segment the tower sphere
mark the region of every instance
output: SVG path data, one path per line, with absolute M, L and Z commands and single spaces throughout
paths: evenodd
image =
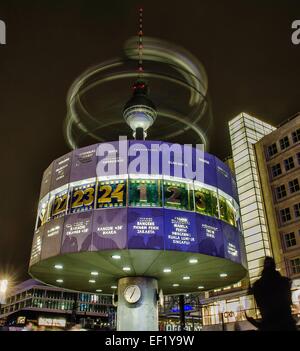
M 131 128 L 133 131 L 133 135 L 135 138 L 138 130 L 143 130 L 143 138 L 145 138 L 147 134 L 146 132 L 148 129 L 154 122 L 156 118 L 157 114 L 156 108 L 154 104 L 148 96 L 148 86 L 146 82 L 142 79 L 138 79 L 133 86 L 133 95 L 130 99 L 126 104 L 123 111 L 123 115 L 126 122 Z

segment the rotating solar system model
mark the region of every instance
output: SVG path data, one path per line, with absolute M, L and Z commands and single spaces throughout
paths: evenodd
M 158 306 L 162 301 L 163 294 L 177 294 L 194 293 L 226 286 L 238 282 L 246 275 L 244 241 L 241 230 L 236 182 L 228 167 L 216 157 L 203 150 L 173 142 L 177 140 L 201 144 L 208 150 L 208 131 L 211 124 L 207 94 L 207 77 L 200 62 L 183 49 L 163 41 L 143 36 L 143 10 L 139 9 L 138 49 L 134 45 L 134 38 L 126 42 L 123 57 L 93 67 L 82 74 L 71 87 L 67 98 L 68 110 L 65 126 L 66 140 L 72 151 L 53 161 L 43 174 L 36 224 L 29 267 L 29 272 L 32 277 L 47 284 L 74 290 L 114 295 L 117 306 L 117 330 L 158 330 Z M 118 82 L 118 87 L 134 78 L 133 95 L 123 108 L 123 115 L 120 119 L 120 104 L 117 100 L 117 89 L 108 85 Z M 149 97 L 149 81 L 156 101 L 157 108 Z M 124 138 L 129 125 L 133 139 Z M 81 147 L 84 139 L 91 145 Z M 138 61 L 138 71 L 131 69 Z M 150 70 L 143 70 L 146 62 Z M 153 140 L 145 140 L 149 133 Z M 99 108 L 99 96 L 103 97 Z

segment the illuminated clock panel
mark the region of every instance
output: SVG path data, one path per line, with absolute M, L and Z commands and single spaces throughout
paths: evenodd
M 163 180 L 163 199 L 164 207 L 184 210 L 188 210 L 193 211 L 194 207 L 193 194 L 191 184 L 187 183 L 170 180 Z
M 161 180 L 157 179 L 130 179 L 129 184 L 129 206 L 136 207 L 162 207 L 162 200 L 161 195 L 162 191 L 161 186 Z
M 70 200 L 69 211 L 70 213 L 74 213 L 81 212 L 93 209 L 94 208 L 96 188 L 96 183 L 97 182 L 94 181 L 90 182 L 86 182 L 77 184 L 75 183 L 70 185 Z
M 97 187 L 97 193 L 96 208 L 104 208 L 125 207 L 126 205 L 126 199 L 127 179 L 117 179 L 114 180 L 99 181 Z

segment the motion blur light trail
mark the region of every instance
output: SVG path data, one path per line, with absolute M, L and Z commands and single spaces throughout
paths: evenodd
M 171 142 L 192 143 L 203 143 L 205 150 L 209 149 L 208 140 L 212 125 L 212 115 L 207 96 L 208 88 L 207 75 L 202 65 L 194 56 L 184 49 L 162 40 L 144 37 L 143 42 L 143 64 L 145 69 L 142 74 L 143 79 L 148 80 L 153 92 L 151 98 L 157 106 L 158 115 L 154 127 L 149 130 L 149 139 L 158 140 L 163 139 Z M 68 111 L 65 126 L 65 134 L 68 145 L 73 149 L 93 143 L 117 139 L 119 135 L 126 135 L 130 137 L 131 133 L 122 116 L 122 110 L 124 103 L 128 98 L 128 88 L 137 77 L 136 63 L 139 59 L 139 54 L 136 45 L 137 38 L 133 37 L 124 43 L 124 56 L 102 63 L 87 70 L 80 75 L 70 88 L 67 98 Z
M 190 99 L 189 104 L 192 106 L 198 104 L 200 104 L 207 93 L 207 78 L 206 73 L 201 63 L 192 55 L 184 49 L 159 39 L 145 37 L 144 40 L 145 45 L 144 47 L 143 54 L 147 60 L 151 61 L 162 62 L 172 65 L 183 77 L 188 84 L 192 87 L 190 91 Z M 135 45 L 136 38 L 131 38 L 125 43 L 124 50 L 126 55 L 130 58 L 136 60 L 137 56 Z

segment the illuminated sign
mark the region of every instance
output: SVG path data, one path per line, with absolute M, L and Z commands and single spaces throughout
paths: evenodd
M 52 171 L 53 167 L 53 161 L 45 171 L 44 170 L 41 186 L 40 195 L 40 199 L 44 197 L 47 193 L 49 193 L 51 186 Z
M 63 229 L 64 217 L 59 217 L 61 218 L 55 218 L 45 224 L 42 228 L 44 229 L 43 231 L 41 240 L 42 244 L 41 255 L 41 259 L 43 259 L 54 256 L 60 252 L 61 244 L 61 240 L 63 232 Z
M 161 192 L 161 187 L 160 180 L 148 179 L 130 179 L 129 184 L 129 206 L 137 207 L 142 206 L 146 206 L 151 207 L 153 206 L 158 207 L 162 207 Z
M 72 161 L 72 154 L 71 152 L 67 154 L 54 161 L 53 164 L 51 179 L 51 189 L 55 189 L 60 187 L 68 183 L 70 178 L 71 165 Z
M 127 209 L 121 208 L 112 208 L 110 209 L 101 209 L 94 211 L 93 222 L 93 228 L 92 230 L 93 236 L 92 240 L 93 250 L 120 249 L 127 248 Z
M 222 229 L 221 225 L 221 221 L 211 217 L 203 216 L 199 214 L 196 217 L 197 236 L 199 248 L 198 246 L 198 252 L 209 255 L 219 257 L 224 257 L 224 238 Z M 237 229 L 235 234 L 238 235 Z
M 117 207 L 121 207 L 126 206 L 126 180 L 113 180 L 111 181 L 101 181 L 98 183 L 97 208 Z
M 44 173 L 41 191 L 41 199 L 47 193 L 64 185 L 70 182 L 76 182 L 84 179 L 95 178 L 104 178 L 110 176 L 116 176 L 122 179 L 122 175 L 129 174 L 140 175 L 141 180 L 146 178 L 141 175 L 157 176 L 189 180 L 196 181 L 218 188 L 230 196 L 237 200 L 236 187 L 234 178 L 231 173 L 229 167 L 222 162 L 216 157 L 205 152 L 196 151 L 197 149 L 187 145 L 172 144 L 156 141 L 132 141 L 122 140 L 118 142 L 101 143 L 75 150 L 61 157 L 53 162 Z
M 49 211 L 49 194 L 47 194 L 39 203 L 38 210 L 37 221 L 36 226 L 37 228 L 45 224 L 48 220 L 50 216 Z
M 56 327 L 60 327 L 64 328 L 66 325 L 66 319 L 58 318 L 51 318 L 39 317 L 38 320 L 38 325 L 41 326 Z
M 145 249 L 164 250 L 164 224 L 163 213 L 162 209 L 148 208 L 138 209 L 140 208 L 134 209 L 128 209 L 128 248 L 133 249 Z
M 39 261 L 41 253 L 42 245 L 42 236 L 44 228 L 45 227 L 41 227 L 36 230 L 33 238 L 31 254 L 30 261 L 30 265 L 31 265 Z
M 62 244 L 62 252 L 70 252 L 87 251 L 91 249 L 92 241 L 92 211 L 86 212 L 81 212 L 74 214 L 65 216 Z
M 51 216 L 54 218 L 59 217 L 65 214 L 66 213 L 68 198 L 68 193 L 67 189 L 66 189 L 54 195 L 54 197 L 51 202 Z
M 200 253 L 229 259 L 236 262 L 244 261 L 243 242 L 239 228 L 239 207 L 234 194 L 235 182 L 227 166 L 213 156 L 204 152 L 200 157 L 194 150 L 190 159 L 180 161 L 173 152 L 168 161 L 173 176 L 164 174 L 163 160 L 159 159 L 160 151 L 154 149 L 164 143 L 158 142 L 153 146 L 150 142 L 139 141 L 139 143 L 129 142 L 133 146 L 135 152 L 130 154 L 127 160 L 124 150 L 114 149 L 118 142 L 111 142 L 111 151 L 101 154 L 98 144 L 73 151 L 53 162 L 44 173 L 41 191 L 42 196 L 39 203 L 35 237 L 33 243 L 30 266 L 41 260 L 64 253 L 121 249 L 169 250 Z M 187 168 L 193 167 L 196 157 L 203 165 L 204 173 L 203 182 L 186 178 Z M 144 160 L 150 173 L 141 174 L 138 164 L 142 164 L 146 155 L 151 157 Z M 131 162 L 138 167 L 125 168 Z M 179 170 L 183 174 L 181 178 L 175 177 Z M 101 175 L 106 169 L 110 175 Z M 151 169 L 156 158 L 156 168 Z M 141 163 L 136 162 L 136 156 Z
M 219 218 L 233 226 L 239 227 L 238 205 L 234 199 L 217 189 L 210 186 L 187 183 L 188 182 L 180 181 L 145 179 L 127 179 L 112 179 L 104 181 L 83 181 L 72 183 L 50 193 L 50 201 L 47 194 L 39 203 L 36 228 L 38 228 L 46 223 L 52 218 L 58 218 L 70 213 L 75 213 L 104 208 L 129 207 L 161 207 L 196 212 L 203 215 Z
M 169 210 L 165 210 L 165 227 L 166 245 L 166 249 L 173 250 L 194 252 L 198 252 L 197 237 L 195 226 L 195 213 L 187 213 L 176 211 Z
M 234 226 L 239 226 L 239 220 L 237 198 L 236 183 L 227 166 L 215 157 L 204 152 L 198 155 L 193 148 L 189 147 L 190 155 L 180 162 L 177 158 L 177 151 L 181 156 L 185 146 L 175 145 L 160 142 L 140 141 L 122 141 L 98 144 L 72 151 L 56 160 L 46 169 L 43 176 L 36 228 L 41 226 L 51 219 L 69 214 L 103 208 L 126 207 L 162 207 L 197 212 L 204 215 L 219 218 Z M 189 179 L 183 170 L 193 169 L 196 162 L 203 164 L 203 182 Z M 112 150 L 99 152 L 100 147 L 110 145 Z M 171 167 L 167 177 L 164 163 L 169 163 Z M 164 158 L 164 149 L 169 150 L 170 154 L 168 159 Z M 139 174 L 144 163 L 145 163 L 146 174 Z M 127 156 L 128 146 L 133 148 Z M 182 177 L 178 178 L 173 177 L 178 173 Z M 176 170 L 179 166 L 180 172 Z M 108 172 L 104 170 L 108 167 Z
M 195 211 L 201 214 L 215 217 L 219 218 L 218 205 L 217 192 L 206 188 L 202 187 L 196 185 L 194 189 L 195 205 Z
M 75 182 L 79 181 L 83 179 L 95 178 L 96 176 L 97 157 L 96 154 L 96 145 L 89 146 L 74 150 L 72 153 L 73 154 L 72 159 L 72 164 L 70 174 L 70 182 Z
M 164 190 L 163 195 L 164 193 L 164 207 L 180 209 L 189 210 L 193 210 L 193 203 L 192 199 L 190 195 L 190 185 L 186 183 L 169 181 L 164 181 L 163 190 Z
M 192 311 L 193 309 L 194 308 L 190 305 L 185 304 L 184 307 L 184 311 Z M 172 307 L 171 312 L 175 312 L 176 313 L 180 312 L 180 309 L 178 308 L 173 308 Z
M 17 319 L 17 324 L 25 324 L 26 320 L 26 317 L 22 316 L 19 316 Z
M 73 213 L 90 210 L 93 209 L 94 205 L 95 193 L 95 182 L 93 183 L 83 184 L 76 186 L 73 187 L 71 191 L 70 200 L 70 212 Z

